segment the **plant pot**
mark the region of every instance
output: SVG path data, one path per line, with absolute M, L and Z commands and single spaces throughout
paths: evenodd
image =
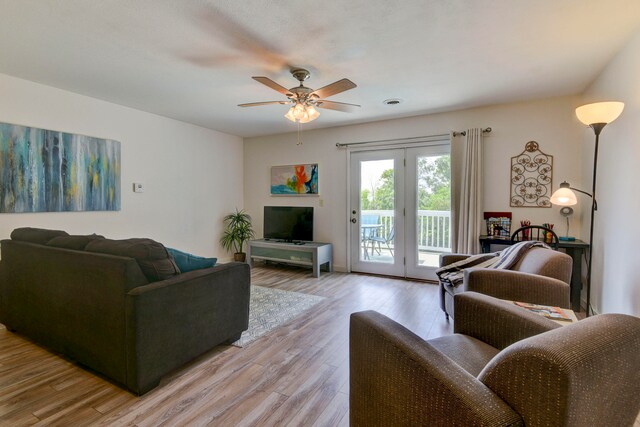
M 242 253 L 234 253 L 234 261 L 239 262 L 245 262 L 246 260 L 246 253 Z

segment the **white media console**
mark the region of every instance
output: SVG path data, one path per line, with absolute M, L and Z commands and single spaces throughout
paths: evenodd
M 320 278 L 320 267 L 325 264 L 327 265 L 327 271 L 332 272 L 332 243 L 307 242 L 293 243 L 272 240 L 260 239 L 251 241 L 248 243 L 248 257 L 249 265 L 253 266 L 253 260 L 260 260 L 278 262 L 296 265 L 313 267 L 313 277 Z

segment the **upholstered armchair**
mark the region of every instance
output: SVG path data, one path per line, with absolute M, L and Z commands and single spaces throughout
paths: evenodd
M 465 291 L 474 291 L 502 299 L 554 306 L 565 308 L 570 308 L 570 284 L 572 269 L 572 260 L 570 256 L 563 253 L 543 248 L 530 248 L 510 270 L 504 270 L 480 268 L 469 268 L 464 271 L 464 282 L 456 287 L 440 281 L 440 305 L 447 318 L 454 317 L 453 295 Z M 440 259 L 440 267 L 465 259 L 470 255 L 452 254 L 441 254 Z
M 426 341 L 390 319 L 373 311 L 352 313 L 350 331 L 350 426 L 541 426 L 632 426 L 640 408 L 640 318 L 620 314 L 603 314 L 563 326 L 507 302 L 472 292 L 455 295 L 456 315 L 454 323 L 454 334 Z

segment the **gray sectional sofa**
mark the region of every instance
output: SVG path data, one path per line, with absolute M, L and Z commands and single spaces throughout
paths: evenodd
M 162 245 L 149 239 L 110 240 L 97 236 L 68 236 L 64 231 L 31 229 L 15 229 L 11 240 L 1 241 L 0 282 L 0 321 L 10 330 L 19 333 L 96 371 L 137 394 L 142 394 L 157 386 L 163 376 L 218 345 L 235 341 L 248 326 L 250 275 L 248 264 L 231 263 L 185 273 L 181 273 Z

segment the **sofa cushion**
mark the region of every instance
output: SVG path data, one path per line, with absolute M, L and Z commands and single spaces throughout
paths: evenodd
M 60 248 L 76 250 L 84 250 L 86 246 L 90 241 L 98 239 L 105 239 L 104 236 L 93 234 L 91 235 L 77 235 L 61 236 L 55 237 L 47 242 L 47 246 L 51 246 Z
M 214 267 L 217 260 L 217 258 L 207 258 L 198 256 L 171 248 L 167 248 L 167 250 L 173 258 L 178 267 L 182 273 L 201 269 Z
M 59 236 L 69 236 L 67 232 L 60 230 L 54 230 L 37 228 L 27 227 L 23 227 L 21 228 L 17 228 L 13 230 L 10 237 L 13 240 L 44 245 L 45 244 L 52 239 Z
M 150 282 L 164 280 L 181 273 L 173 259 L 164 246 L 160 243 L 148 238 L 132 238 L 123 240 L 101 239 L 95 239 L 90 241 L 85 248 L 86 251 L 133 258 L 137 261 L 142 271 Z

